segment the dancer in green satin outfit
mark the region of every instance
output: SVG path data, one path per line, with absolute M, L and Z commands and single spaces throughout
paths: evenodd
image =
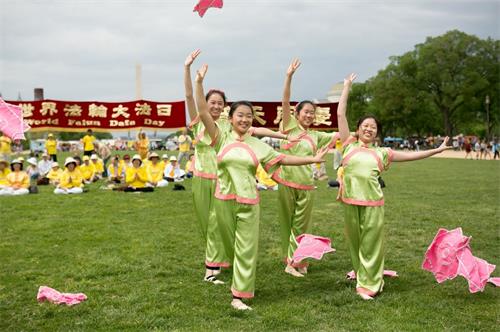
M 308 165 L 298 167 L 283 166 L 281 170 L 274 174 L 273 179 L 279 183 L 279 214 L 281 233 L 282 252 L 287 264 L 285 272 L 297 277 L 303 277 L 307 272 L 307 262 L 294 263 L 292 259 L 298 244 L 295 237 L 310 232 L 313 202 L 315 189 L 312 168 Z M 281 145 L 281 153 L 302 156 L 313 156 L 317 150 L 326 146 L 333 147 L 339 137 L 338 132 L 326 133 L 309 129 L 314 124 L 316 107 L 313 102 L 306 100 L 297 104 L 293 116 L 291 112 L 290 101 L 292 76 L 300 65 L 300 61 L 295 58 L 287 69 L 282 102 L 282 119 L 281 128 L 282 132 L 299 138 L 300 140 L 292 143 L 285 140 Z
M 247 310 L 252 309 L 241 300 L 245 298 L 252 298 L 254 294 L 257 260 L 260 215 L 259 204 L 259 198 L 255 183 L 256 168 L 259 163 L 271 174 L 281 165 L 301 165 L 314 163 L 323 159 L 328 149 L 320 149 L 316 156 L 302 157 L 281 154 L 277 152 L 268 145 L 248 134 L 253 120 L 253 107 L 249 102 L 243 101 L 232 103 L 229 113 L 229 120 L 231 124 L 231 131 L 222 131 L 210 115 L 208 106 L 203 91 L 203 80 L 209 67 L 205 65 L 197 72 L 196 81 L 196 102 L 200 118 L 212 140 L 212 144 L 217 154 L 217 182 L 215 192 L 214 210 L 216 215 L 218 236 L 222 239 L 226 253 L 231 258 L 227 263 L 233 265 L 233 274 L 231 290 L 233 295 L 232 306 L 239 310 Z M 206 235 L 210 238 L 214 234 L 210 232 Z
M 357 280 L 356 291 L 364 299 L 369 300 L 383 290 L 384 250 L 384 197 L 378 179 L 380 173 L 388 168 L 391 162 L 419 160 L 426 158 L 450 148 L 446 146 L 450 138 L 446 137 L 440 147 L 431 150 L 416 152 L 404 152 L 394 151 L 388 148 L 377 147 L 375 143 L 381 127 L 377 119 L 371 115 L 364 116 L 358 121 L 355 136 L 350 136 L 349 128 L 346 116 L 347 99 L 351 85 L 356 76 L 352 74 L 344 80 L 344 85 L 337 112 L 340 137 L 343 144 L 343 175 L 340 181 L 339 198 L 344 204 L 345 231 L 348 247 Z
M 187 108 L 192 120 L 189 126 L 193 133 L 195 138 L 194 177 L 192 183 L 192 188 L 194 211 L 200 226 L 202 237 L 206 243 L 205 280 L 215 283 L 221 283 L 215 276 L 220 273 L 220 268 L 227 266 L 228 258 L 224 250 L 222 240 L 217 238 L 217 225 L 213 207 L 217 168 L 216 153 L 211 144 L 211 138 L 205 131 L 205 126 L 198 115 L 194 98 L 190 70 L 192 64 L 202 51 L 196 50 L 189 54 L 184 63 L 184 80 Z M 222 132 L 229 131 L 232 127 L 227 120 L 220 117 L 226 105 L 226 96 L 222 90 L 210 90 L 205 97 L 210 115 Z M 250 127 L 249 132 L 253 135 L 260 137 L 264 136 L 281 139 L 289 138 L 292 142 L 296 140 L 291 136 L 265 128 L 256 128 Z M 215 236 L 206 236 L 212 232 Z

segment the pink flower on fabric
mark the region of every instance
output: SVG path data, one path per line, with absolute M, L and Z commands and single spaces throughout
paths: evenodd
M 198 12 L 200 17 L 203 17 L 207 10 L 211 7 L 218 8 L 222 8 L 223 6 L 223 0 L 200 0 L 196 6 L 195 6 L 193 11 L 197 11 Z
M 82 293 L 62 293 L 52 288 L 45 286 L 40 286 L 38 292 L 37 297 L 37 301 L 40 302 L 47 301 L 56 304 L 65 304 L 70 306 L 81 303 L 87 299 L 86 295 Z
M 335 252 L 335 249 L 331 247 L 331 240 L 326 237 L 322 237 L 309 234 L 303 234 L 296 237 L 298 246 L 294 253 L 293 258 L 293 262 L 299 262 L 306 258 L 313 258 L 319 260 L 323 257 L 323 255 L 329 252 Z
M 24 132 L 28 131 L 30 128 L 23 120 L 22 110 L 20 106 L 15 105 L 7 103 L 0 97 L 0 129 L 5 135 L 9 137 L 13 140 L 21 139 L 25 139 Z

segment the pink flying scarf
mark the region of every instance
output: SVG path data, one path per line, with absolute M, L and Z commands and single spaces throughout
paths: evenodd
M 0 129 L 4 134 L 12 139 L 12 140 L 25 139 L 24 133 L 31 128 L 23 121 L 22 108 L 19 106 L 7 103 L 0 97 Z
M 223 6 L 223 0 L 200 0 L 193 10 L 198 12 L 200 17 L 203 17 L 207 10 L 211 7 L 218 8 L 222 8 Z
M 45 286 L 40 286 L 38 292 L 37 297 L 37 301 L 40 302 L 47 301 L 56 304 L 65 304 L 71 306 L 77 304 L 86 300 L 87 296 L 82 293 L 72 294 L 74 293 L 62 293 L 52 288 Z
M 329 238 L 317 236 L 309 234 L 302 234 L 297 237 L 298 246 L 294 253 L 293 258 L 293 262 L 299 262 L 306 258 L 313 258 L 319 260 L 323 257 L 323 255 L 329 252 L 335 252 L 335 249 L 331 247 L 331 241 Z
M 464 277 L 469 282 L 469 291 L 472 293 L 483 291 L 485 286 L 488 281 L 498 286 L 495 282 L 497 278 L 489 278 L 495 267 L 495 265 L 490 264 L 484 260 L 473 256 L 469 245 L 470 241 L 470 237 L 464 236 L 461 228 L 457 228 L 451 231 L 444 229 L 439 230 L 426 252 L 422 266 L 423 269 L 433 273 L 438 283 L 441 283 L 448 279 L 452 279 L 459 275 Z

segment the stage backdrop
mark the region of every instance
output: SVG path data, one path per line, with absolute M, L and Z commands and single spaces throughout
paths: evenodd
M 52 100 L 42 100 L 40 101 L 6 101 L 12 104 L 18 105 L 22 108 L 24 121 L 32 127 L 31 131 L 57 130 L 62 131 L 81 131 L 90 128 L 96 131 L 106 132 L 142 128 L 161 130 L 162 129 L 178 129 L 186 126 L 185 101 L 165 102 L 156 102 L 145 100 L 139 100 L 127 102 L 70 101 Z M 277 129 L 282 118 L 282 111 L 281 102 L 251 102 L 254 106 L 255 117 L 253 126 Z M 323 130 L 332 130 L 337 128 L 336 112 L 338 103 L 319 103 L 316 113 L 316 119 L 312 128 Z M 221 117 L 226 117 L 230 107 L 226 107 Z

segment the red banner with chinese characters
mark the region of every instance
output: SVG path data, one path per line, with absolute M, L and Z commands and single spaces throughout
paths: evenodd
M 31 126 L 32 131 L 58 130 L 63 131 L 82 131 L 90 128 L 96 131 L 104 132 L 142 128 L 159 130 L 164 129 L 178 129 L 186 126 L 185 101 L 165 102 L 156 102 L 144 100 L 125 102 L 72 101 L 48 100 L 40 101 L 8 101 L 8 103 L 19 105 L 22 109 L 24 121 Z M 277 129 L 282 117 L 282 111 L 281 102 L 253 102 L 255 116 L 253 125 L 257 127 L 265 127 Z M 336 112 L 338 103 L 319 103 L 316 112 L 316 119 L 311 129 L 330 130 L 337 128 Z M 229 107 L 225 107 L 223 117 L 227 117 Z

